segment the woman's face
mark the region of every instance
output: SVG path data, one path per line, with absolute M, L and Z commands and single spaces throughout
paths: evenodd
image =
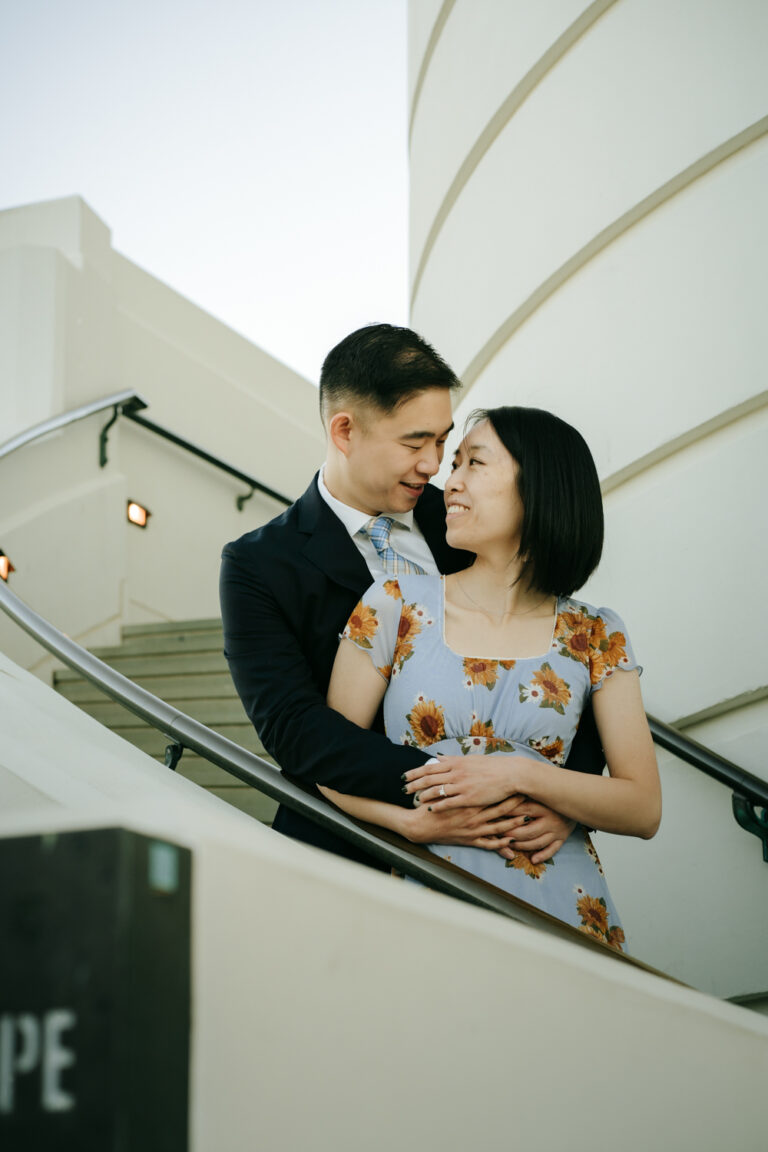
M 503 445 L 489 421 L 485 420 L 473 427 L 463 441 L 454 456 L 452 471 L 445 487 L 447 542 L 453 547 L 481 554 L 491 551 L 508 550 L 512 559 L 518 552 L 523 520 L 523 505 L 517 487 L 518 465 Z

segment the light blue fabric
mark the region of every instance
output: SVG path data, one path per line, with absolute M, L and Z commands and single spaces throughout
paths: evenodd
M 451 650 L 444 640 L 444 577 L 408 575 L 373 583 L 353 613 L 343 635 L 368 652 L 377 670 L 390 682 L 383 702 L 386 731 L 392 741 L 419 746 L 429 753 L 461 754 L 512 753 L 564 765 L 586 701 L 615 671 L 639 668 L 620 618 L 608 608 L 595 608 L 575 598 L 559 599 L 549 649 L 539 656 L 513 659 L 467 657 Z M 621 948 L 624 935 L 598 859 L 586 830 L 579 825 L 552 861 L 536 867 L 521 853 L 512 867 L 493 851 L 453 846 L 429 845 L 431 851 L 566 922 Z
M 369 536 L 382 562 L 384 570 L 392 575 L 413 574 L 425 574 L 425 569 L 415 562 L 407 559 L 390 545 L 390 535 L 394 522 L 393 517 L 383 516 L 373 518 L 367 523 L 362 531 Z

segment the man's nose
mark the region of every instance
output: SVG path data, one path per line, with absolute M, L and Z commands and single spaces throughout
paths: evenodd
M 417 467 L 420 473 L 432 476 L 438 472 L 440 465 L 440 460 L 439 451 L 436 445 L 423 449 Z

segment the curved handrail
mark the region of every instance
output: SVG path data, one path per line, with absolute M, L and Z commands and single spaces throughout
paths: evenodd
M 615 949 L 424 850 L 406 847 L 398 838 L 385 839 L 290 781 L 271 764 L 162 701 L 78 645 L 20 599 L 0 581 L 0 608 L 35 640 L 126 708 L 185 748 L 195 752 L 226 771 L 401 872 L 437 890 L 580 945 L 592 948 L 668 979 L 673 978 Z
M 0 445 L 0 460 L 20 448 L 42 437 L 104 410 L 111 408 L 119 408 L 132 404 L 137 411 L 147 407 L 147 403 L 139 394 L 132 390 L 124 390 L 50 418 L 23 431 Z
M 26 445 L 49 434 L 102 411 L 113 408 L 113 417 L 101 433 L 101 465 L 106 464 L 106 433 L 120 415 L 181 448 L 249 486 L 251 490 L 248 495 L 237 497 L 236 503 L 239 511 L 256 490 L 287 507 L 292 503 L 291 499 L 211 453 L 138 413 L 148 407 L 147 402 L 135 390 L 124 390 L 50 418 L 27 429 L 0 445 L 0 460 Z

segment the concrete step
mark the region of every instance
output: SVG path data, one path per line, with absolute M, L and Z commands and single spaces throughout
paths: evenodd
M 156 675 L 154 667 L 150 661 L 147 675 L 134 674 L 130 678 L 141 687 L 177 707 L 181 706 L 176 702 L 208 699 L 232 698 L 233 686 L 228 670 L 196 674 L 176 675 Z M 56 682 L 60 692 L 70 701 L 84 705 L 108 699 L 95 684 L 81 678 Z
M 190 652 L 223 652 L 223 634 L 219 631 L 186 632 L 175 634 L 168 634 L 136 636 L 117 645 L 93 649 L 93 654 L 108 663 L 114 658 L 120 658 L 128 656 L 169 655 Z
M 215 618 L 177 622 L 173 621 L 167 621 L 138 625 L 127 625 L 122 628 L 122 635 L 125 640 L 140 636 L 175 635 L 179 633 L 215 632 L 221 633 L 222 627 L 221 618 Z
M 174 707 L 202 723 L 218 730 L 223 726 L 241 725 L 245 727 L 251 727 L 239 697 L 214 699 L 180 699 L 169 701 Z M 101 723 L 110 728 L 126 728 L 142 726 L 145 722 L 120 704 L 103 695 L 99 701 L 77 702 L 79 707 Z
M 236 694 L 223 653 L 223 640 L 219 618 L 195 621 L 166 622 L 124 627 L 122 644 L 93 650 L 95 655 L 154 695 L 246 749 L 270 761 Z M 170 739 L 112 700 L 95 685 L 70 669 L 55 673 L 54 685 L 65 697 L 127 741 L 162 762 Z M 271 823 L 278 804 L 197 754 L 185 751 L 176 769 L 178 773 L 261 822 Z
M 155 675 L 192 674 L 207 672 L 228 672 L 228 665 L 222 652 L 211 651 L 195 652 L 185 651 L 168 654 L 132 655 L 121 655 L 118 649 L 118 654 L 107 659 L 97 651 L 93 653 L 122 674 L 132 679 L 141 676 Z M 79 674 L 70 669 L 63 669 L 56 672 L 54 680 L 56 688 L 67 682 L 82 679 Z

